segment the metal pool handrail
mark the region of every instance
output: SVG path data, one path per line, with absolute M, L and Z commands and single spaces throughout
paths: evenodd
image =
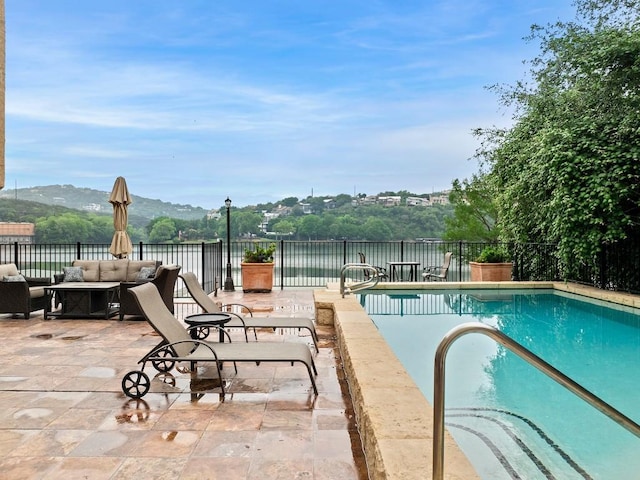
M 351 293 L 373 287 L 380 281 L 378 269 L 371 265 L 364 263 L 348 263 L 343 266 L 340 271 L 340 292 L 343 298 L 347 293 Z M 352 284 L 348 286 L 345 285 L 346 277 L 346 273 L 350 270 L 362 270 L 369 273 L 369 278 L 363 281 Z
M 444 434 L 445 364 L 447 351 L 454 341 L 466 334 L 473 333 L 480 333 L 486 335 L 510 350 L 582 399 L 636 436 L 640 437 L 640 425 L 595 395 L 517 342 L 493 327 L 478 322 L 472 322 L 459 325 L 445 334 L 436 351 L 434 369 L 434 416 L 433 439 L 433 480 L 442 480 L 444 473 Z

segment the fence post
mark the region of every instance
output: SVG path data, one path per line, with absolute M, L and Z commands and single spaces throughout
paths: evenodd
M 77 259 L 81 259 L 81 244 L 82 243 L 78 242 L 76 244 L 76 257 Z
M 462 245 L 463 243 L 461 239 L 458 243 L 458 260 L 458 281 L 462 283 L 462 258 L 463 260 L 462 253 Z
M 346 265 L 347 261 L 347 240 L 343 240 L 343 265 Z
M 18 241 L 14 242 L 14 262 L 18 269 L 19 270 L 21 269 L 21 265 L 19 263 L 19 252 Z
M 285 255 L 284 246 L 284 239 L 280 239 L 280 249 L 281 253 L 280 258 L 280 280 L 281 290 L 283 290 L 284 286 L 284 259 Z
M 201 243 L 201 276 L 203 288 L 205 288 L 206 274 L 206 268 L 205 261 L 206 263 L 205 247 L 205 243 L 203 240 Z M 216 293 L 217 295 L 217 290 Z
M 139 260 L 143 260 L 143 243 L 141 240 L 139 243 Z

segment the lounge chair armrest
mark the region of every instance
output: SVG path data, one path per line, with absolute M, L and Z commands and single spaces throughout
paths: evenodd
M 230 315 L 231 315 L 235 317 L 242 323 L 244 329 L 245 327 L 246 329 L 246 324 L 244 318 L 240 315 L 234 312 L 223 312 Z
M 64 280 L 64 273 L 57 273 L 59 274 L 54 274 L 54 282 L 55 284 L 59 284 L 63 282 Z
M 232 307 L 237 306 L 235 307 L 240 307 L 248 312 L 251 317 L 253 316 L 253 312 L 251 308 L 243 304 L 239 303 L 226 303 L 228 304 L 223 304 L 221 305 L 221 309 L 229 313 L 235 313 L 230 310 L 226 307 Z
M 212 352 L 216 361 L 218 358 L 214 348 L 213 347 L 210 342 L 194 339 L 189 340 L 183 340 L 171 343 L 165 343 L 157 347 L 145 357 L 146 362 L 153 359 L 155 355 L 168 348 L 170 348 L 176 345 L 187 343 L 206 346 Z M 166 357 L 160 357 L 161 359 L 165 360 L 169 359 Z M 183 358 L 178 356 L 179 357 L 173 357 L 177 359 Z
M 50 278 L 46 277 L 25 277 L 26 280 L 29 286 L 50 286 L 52 283 Z
M 0 296 L 8 298 L 28 298 L 29 286 L 27 282 L 8 282 L 0 281 Z

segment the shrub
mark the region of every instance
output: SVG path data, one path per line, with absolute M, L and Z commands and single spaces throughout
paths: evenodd
M 261 247 L 259 243 L 255 243 L 253 250 L 246 248 L 244 252 L 244 263 L 272 263 L 274 259 L 274 255 L 276 248 L 276 244 L 274 243 L 269 244 L 269 246 L 265 248 Z
M 510 261 L 510 257 L 508 253 L 504 248 L 496 246 L 487 246 L 482 250 L 480 254 L 475 261 L 479 263 L 504 263 Z

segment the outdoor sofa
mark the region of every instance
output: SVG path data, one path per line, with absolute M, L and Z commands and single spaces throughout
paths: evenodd
M 160 292 L 166 306 L 173 312 L 173 292 L 180 266 L 163 266 L 161 261 L 151 260 L 140 260 L 118 259 L 116 260 L 73 260 L 71 267 L 64 267 L 64 273 L 54 275 L 55 283 L 74 281 L 95 282 L 120 282 L 119 297 L 119 317 L 121 321 L 125 315 L 130 315 L 142 317 L 142 313 L 137 303 L 128 290 L 133 286 L 148 282 L 154 283 Z M 54 303 L 58 304 L 63 300 L 57 297 Z

